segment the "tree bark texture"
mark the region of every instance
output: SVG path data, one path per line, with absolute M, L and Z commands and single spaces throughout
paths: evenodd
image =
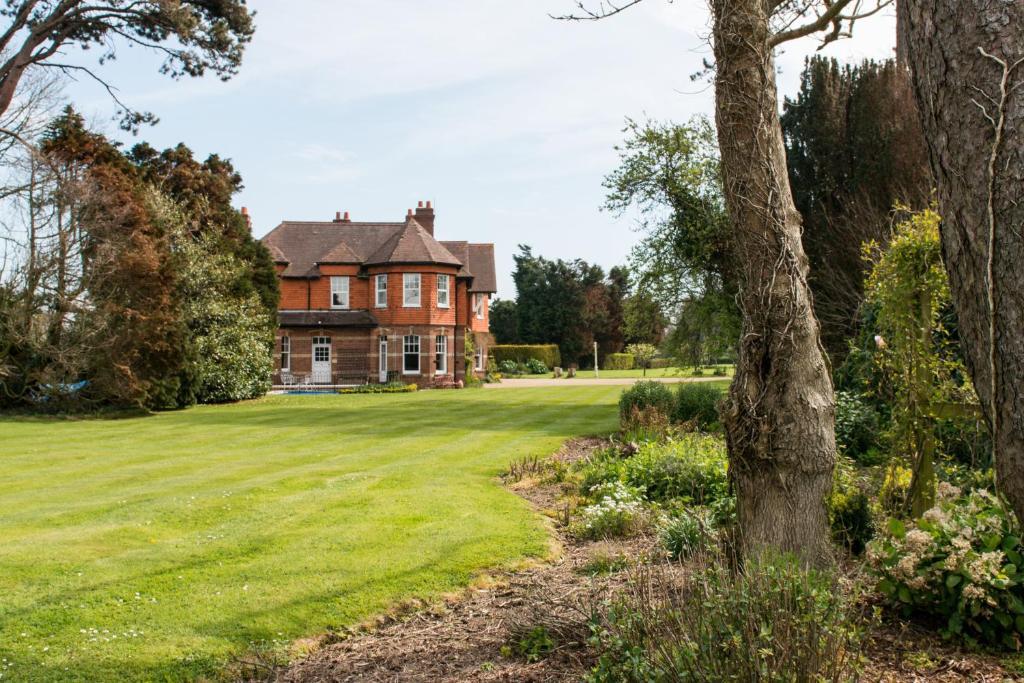
M 901 38 L 913 76 L 913 83 L 938 192 L 943 253 L 968 366 L 994 439 L 997 483 L 1020 519 L 1024 520 L 1024 236 L 1024 0 L 901 0 L 898 7 Z
M 742 552 L 749 557 L 766 549 L 795 553 L 806 565 L 831 562 L 826 505 L 835 460 L 834 392 L 807 281 L 808 263 L 801 242 L 801 219 L 792 199 L 779 116 L 767 0 L 712 0 L 714 48 L 716 63 L 716 119 L 727 208 L 731 224 L 732 255 L 740 286 L 739 300 L 743 322 L 738 361 L 725 415 L 732 481 L 736 488 Z

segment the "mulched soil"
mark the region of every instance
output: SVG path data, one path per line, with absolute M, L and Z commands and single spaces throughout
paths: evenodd
M 579 680 L 592 663 L 585 642 L 590 609 L 626 584 L 628 570 L 592 575 L 587 568 L 594 558 L 622 557 L 629 562 L 650 562 L 657 549 L 653 538 L 639 538 L 613 542 L 580 542 L 565 534 L 554 521 L 561 515 L 563 490 L 556 484 L 543 484 L 528 478 L 505 484 L 553 519 L 552 532 L 560 547 L 555 560 L 506 575 L 500 575 L 438 605 L 413 604 L 362 629 L 343 634 L 332 634 L 307 644 L 308 655 L 282 667 L 262 661 L 255 655 L 239 663 L 241 678 L 279 683 L 307 683 L 327 681 L 392 682 L 494 682 L 541 683 Z M 884 683 L 909 681 L 931 683 L 1024 681 L 1004 668 L 996 657 L 965 651 L 939 639 L 933 631 L 901 623 L 885 624 L 875 631 L 868 648 L 870 663 L 863 680 Z M 528 663 L 509 648 L 536 624 L 543 624 L 559 646 L 540 662 Z M 568 463 L 581 458 L 607 442 L 599 439 L 579 439 L 568 442 L 555 457 Z

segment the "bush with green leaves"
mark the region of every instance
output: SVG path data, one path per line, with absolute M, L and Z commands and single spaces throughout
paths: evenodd
M 682 423 L 691 423 L 699 429 L 706 429 L 719 423 L 718 404 L 723 394 L 723 388 L 717 384 L 705 382 L 696 383 L 682 383 L 678 385 L 673 420 Z
M 512 376 L 522 374 L 520 370 L 520 364 L 513 360 L 507 359 L 499 362 L 498 367 L 499 371 L 504 375 Z
M 586 495 L 600 484 L 619 482 L 639 491 L 647 501 L 662 503 L 672 502 L 699 505 L 709 505 L 730 497 L 727 470 L 727 456 L 724 443 L 720 438 L 694 433 L 687 433 L 665 441 L 641 444 L 635 455 L 623 459 L 614 448 L 605 449 L 592 455 L 578 465 L 581 482 L 581 494 Z
M 629 487 L 618 481 L 595 485 L 588 493 L 588 497 L 595 502 L 580 509 L 578 521 L 573 524 L 572 531 L 576 536 L 586 539 L 599 539 L 624 537 L 632 535 L 644 528 L 648 521 L 648 513 L 643 504 L 640 493 L 634 488 Z
M 883 534 L 868 546 L 867 557 L 869 565 L 878 578 L 878 591 L 906 616 L 917 613 L 941 618 L 945 621 L 943 636 L 961 638 L 970 644 L 981 642 L 1018 651 L 1024 642 L 1024 553 L 1017 522 L 994 495 L 982 489 L 963 495 L 958 488 L 944 482 L 938 486 L 938 504 L 915 523 L 891 518 Z
M 619 401 L 619 409 L 620 421 L 625 422 L 632 414 L 634 409 L 643 410 L 653 408 L 670 418 L 673 414 L 675 402 L 671 389 L 663 383 L 652 381 L 639 381 L 621 393 Z
M 543 626 L 536 626 L 524 633 L 514 641 L 514 651 L 528 663 L 536 663 L 548 656 L 555 649 L 555 641 L 548 629 Z
M 836 412 L 835 423 L 836 445 L 845 454 L 861 463 L 865 458 L 871 460 L 862 464 L 877 464 L 870 456 L 880 446 L 879 437 L 882 427 L 879 412 L 871 403 L 854 393 L 841 391 L 836 393 Z
M 526 369 L 529 374 L 545 374 L 549 372 L 549 367 L 542 361 L 536 358 L 530 358 L 526 360 L 525 365 Z
M 632 354 L 626 353 L 610 353 L 605 357 L 603 370 L 630 370 L 634 368 L 634 358 Z
M 866 629 L 854 596 L 844 590 L 833 573 L 802 570 L 794 557 L 769 557 L 748 561 L 737 571 L 722 556 L 697 553 L 683 579 L 657 570 L 635 577 L 623 595 L 591 623 L 591 644 L 599 653 L 598 661 L 585 679 L 593 683 L 611 683 L 757 681 L 787 683 L 792 681 L 841 682 L 858 680 L 863 665 L 862 646 Z

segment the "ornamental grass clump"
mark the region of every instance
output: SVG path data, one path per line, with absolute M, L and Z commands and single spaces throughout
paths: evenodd
M 960 489 L 942 482 L 938 488 L 939 502 L 914 523 L 891 519 L 883 533 L 867 547 L 868 564 L 878 578 L 878 590 L 905 616 L 920 614 L 941 617 L 945 622 L 943 636 L 961 638 L 970 644 L 983 643 L 1019 650 L 1024 636 L 1024 576 L 1021 572 L 1024 551 L 1016 521 L 995 496 L 982 489 L 962 495 Z
M 598 661 L 586 679 L 592 683 L 674 681 L 708 683 L 724 681 L 790 682 L 794 681 L 841 682 L 858 680 L 863 663 L 862 648 L 866 627 L 856 601 L 856 588 L 844 587 L 832 572 L 803 571 L 794 557 L 769 557 L 748 561 L 739 569 L 719 553 L 697 553 L 682 574 L 657 566 L 635 574 L 624 593 L 592 621 L 590 643 L 599 653 Z

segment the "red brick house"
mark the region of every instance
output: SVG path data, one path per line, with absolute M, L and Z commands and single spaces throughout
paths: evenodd
M 352 222 L 347 212 L 328 222 L 283 222 L 262 239 L 274 258 L 280 282 L 281 297 L 275 359 L 274 385 L 305 383 L 336 386 L 398 380 L 426 386 L 451 383 L 465 378 L 465 334 L 470 331 L 475 343 L 474 372 L 481 377 L 487 364 L 489 298 L 496 290 L 494 245 L 434 239 L 434 211 L 430 202 L 420 202 L 414 213 L 411 209 L 403 222 Z

